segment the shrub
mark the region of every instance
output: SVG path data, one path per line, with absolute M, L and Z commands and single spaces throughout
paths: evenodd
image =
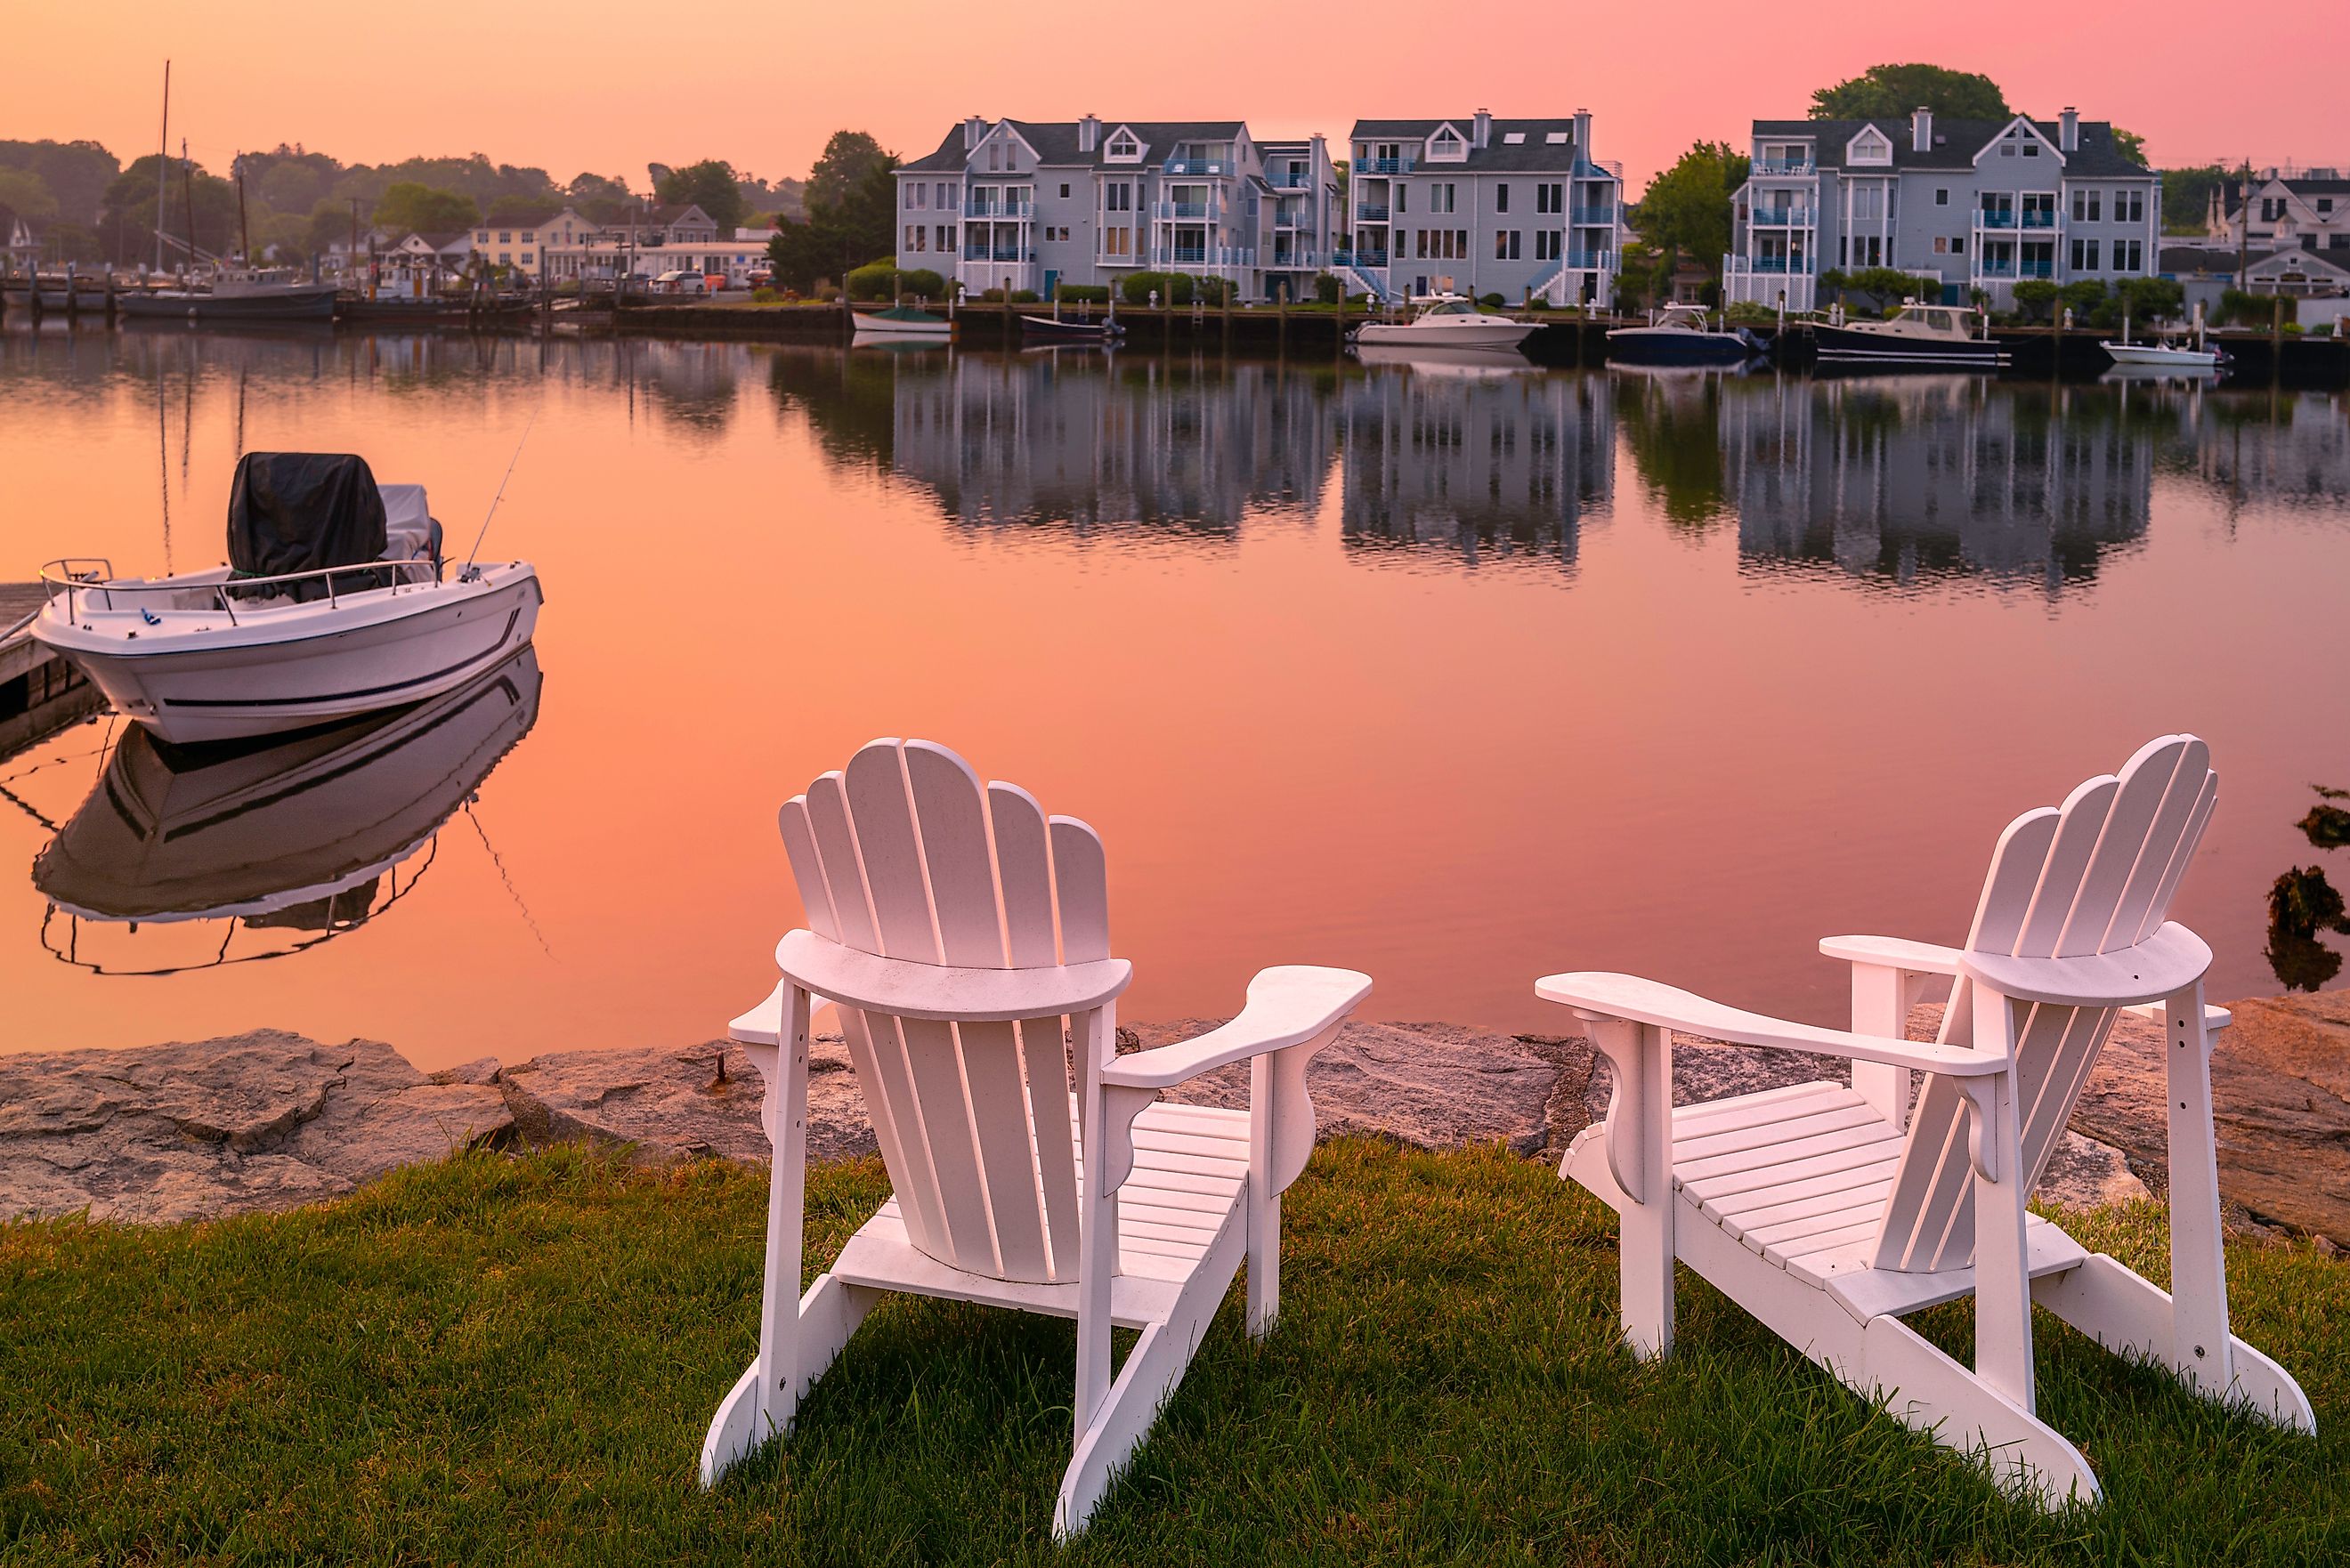
M 1041 302 L 1041 296 L 1035 290 L 1023 289 L 1013 291 L 1009 296 L 1010 302 L 1015 304 L 1035 304 Z
M 779 296 L 772 287 L 762 286 L 752 290 L 752 298 L 754 303 L 764 305 L 776 303 Z
M 1158 291 L 1160 305 L 1172 306 L 1190 306 L 1195 297 L 1195 280 L 1191 275 L 1142 271 L 1128 275 L 1121 286 L 1125 298 L 1130 305 L 1148 305 L 1151 292 Z
M 984 302 L 1000 304 L 1005 301 L 1005 291 L 1000 287 L 990 287 L 983 291 L 979 297 Z
M 1504 309 L 1508 307 L 1508 302 L 1505 296 L 1497 291 L 1487 293 L 1479 296 L 1477 302 L 1481 307 L 1491 310 Z
M 1324 272 L 1316 275 L 1311 282 L 1315 302 L 1322 305 L 1338 305 L 1342 300 L 1342 287 L 1338 278 L 1333 274 Z
M 1546 312 L 1553 307 L 1546 298 L 1539 295 L 1534 295 L 1528 298 L 1523 307 L 1529 311 Z
M 1738 301 L 1731 304 L 1723 310 L 1723 321 L 1730 326 L 1763 326 L 1775 324 L 1777 317 L 1774 308 L 1754 301 Z
M 896 291 L 899 275 L 893 262 L 885 260 L 872 263 L 848 271 L 845 281 L 850 297 L 861 300 L 889 299 Z
M 1220 306 L 1229 303 L 1234 292 L 1234 286 L 1229 280 L 1211 277 L 1191 279 L 1186 275 L 1178 275 L 1192 286 L 1186 291 L 1187 298 L 1178 303 L 1188 303 L 1192 296 L 1210 306 Z
M 948 291 L 948 285 L 943 276 L 935 270 L 921 268 L 899 273 L 896 286 L 897 292 L 920 296 L 927 299 L 942 298 Z
M 1091 305 L 1107 304 L 1110 296 L 1110 289 L 1106 286 L 1086 286 L 1060 283 L 1055 286 L 1056 298 L 1065 303 Z
M 2043 319 L 2052 317 L 2062 292 L 2052 281 L 2042 279 L 2026 279 L 2014 284 L 2011 296 L 2020 314 L 2029 319 Z

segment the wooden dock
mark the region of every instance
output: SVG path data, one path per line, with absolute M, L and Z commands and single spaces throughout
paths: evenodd
M 31 639 L 28 627 L 45 598 L 40 585 L 0 583 L 0 760 L 8 757 L 105 706 L 101 695 L 70 665 Z

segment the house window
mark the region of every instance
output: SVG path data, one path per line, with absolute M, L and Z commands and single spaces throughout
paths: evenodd
M 1001 158 L 1003 150 L 1001 144 L 991 142 L 988 151 L 988 169 L 992 171 L 1000 171 L 1002 167 Z
M 512 244 L 512 234 L 509 231 L 499 233 L 498 241 L 501 244 Z
M 2074 222 L 2092 222 L 2099 220 L 2100 193 L 2095 190 L 2076 189 L 2073 192 L 2071 215 Z
M 935 232 L 935 248 L 941 253 L 950 252 L 954 248 L 956 229 L 954 224 L 937 225 Z
M 2263 198 L 2261 202 L 2261 214 L 2262 222 L 2275 222 L 2282 218 L 2286 204 L 2282 198 Z
M 1517 231 L 1495 231 L 1495 260 L 1520 260 L 1521 232 Z
M 1562 182 L 1537 182 L 1537 214 L 1559 214 L 1565 212 L 1563 198 L 1564 187 Z
M 1948 206 L 1950 192 L 1948 188 L 1938 188 L 1936 192 L 1935 200 L 1937 206 Z
M 2040 144 L 2035 140 L 2031 140 L 2023 143 L 2022 155 L 2028 158 L 2036 158 L 2040 151 Z
M 485 230 L 476 232 L 476 244 L 486 244 L 489 239 L 489 233 Z
M 521 265 L 527 267 L 534 264 L 535 257 L 534 253 L 526 251 L 521 254 Z
M 1451 159 L 1461 156 L 1463 149 L 1461 138 L 1449 128 L 1440 130 L 1431 140 L 1431 157 L 1435 159 Z
M 2143 271 L 2143 242 L 2136 240 L 2116 241 L 2114 248 L 2114 270 L 2120 272 L 2136 273 Z
M 1451 182 L 1438 182 L 1430 187 L 1430 213 L 1450 213 L 1456 211 L 1456 186 Z
M 1964 236 L 1953 236 L 1950 241 L 1950 253 L 1954 255 L 1963 255 L 1965 252 L 1965 241 Z
M 1130 160 L 1139 157 L 1139 144 L 1125 134 L 1121 133 L 1111 140 L 1108 150 L 1108 156 L 1113 159 Z
M 1394 185 L 1394 213 L 1399 215 L 1408 211 L 1408 195 L 1409 187 L 1405 183 L 1399 182 Z
M 1068 182 L 1062 182 L 1059 186 L 1059 197 L 1066 200 L 1071 194 L 1071 188 Z
M 1504 182 L 1496 185 L 1496 205 L 1495 210 L 1497 213 L 1507 213 L 1509 210 L 1509 185 Z
M 1936 236 L 1933 244 L 1933 250 L 1935 254 L 1949 254 L 1949 242 L 1946 236 Z
M 2100 271 L 2100 242 L 2095 239 L 2076 238 L 2071 242 L 2071 265 L 2074 271 Z
M 2125 189 L 2115 192 L 2114 213 L 2116 222 L 2144 223 L 2144 191 L 2137 189 Z
M 1555 230 L 1545 231 L 1537 231 L 1534 235 L 1535 252 L 1534 259 L 1538 261 L 1549 261 L 1560 259 L 1563 234 Z

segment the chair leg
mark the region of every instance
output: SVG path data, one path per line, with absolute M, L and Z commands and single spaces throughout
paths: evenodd
M 1618 1028 L 1636 1033 L 1627 1053 L 1608 1052 L 1617 1070 L 1619 1093 L 1608 1114 L 1611 1137 L 1619 1116 L 1635 1134 L 1638 1147 L 1631 1162 L 1638 1192 L 1620 1214 L 1620 1310 L 1625 1334 L 1637 1356 L 1647 1359 L 1669 1354 L 1674 1333 L 1676 1258 L 1670 1154 L 1671 1067 L 1669 1033 L 1659 1027 L 1610 1023 L 1594 1027 L 1596 1031 Z
M 2081 1266 L 2033 1281 L 2033 1300 L 2115 1354 L 2137 1357 L 2177 1370 L 2179 1358 L 2174 1353 L 2178 1314 L 2174 1298 L 2109 1256 L 2093 1253 Z M 2182 1376 L 2183 1382 L 2204 1397 L 2239 1401 L 2261 1417 L 2284 1428 L 2314 1433 L 2314 1408 L 2297 1382 L 2272 1359 L 2238 1337 L 2228 1340 L 2233 1386 L 2222 1389 L 2195 1376 Z
M 798 1368 L 789 1376 L 766 1377 L 764 1359 L 755 1357 L 721 1404 L 706 1435 L 700 1461 L 700 1481 L 705 1489 L 714 1486 L 726 1471 L 755 1451 L 769 1438 L 789 1428 L 799 1401 L 838 1354 L 883 1292 L 846 1283 L 827 1273 L 819 1277 L 797 1303 L 790 1336 L 796 1348 Z M 761 1394 L 772 1386 L 780 1397 L 770 1397 L 762 1408 Z
M 2210 1040 L 2204 1019 L 2203 990 L 2200 982 L 2165 999 L 2172 1300 L 2175 1324 L 2169 1359 L 2182 1380 L 2221 1397 L 2233 1384 L 2210 1075 Z
M 1982 1081 L 1989 1096 L 1970 1105 L 1969 1116 L 1989 1123 L 1975 1131 L 1981 1147 L 1987 1152 L 1989 1174 L 1980 1163 L 1973 1172 L 1976 1343 L 1975 1373 L 1983 1384 L 2028 1415 L 2036 1408 L 2024 1186 L 2021 1149 L 2021 1108 L 2016 1101 L 2016 1077 L 2012 1070 Z M 1974 996 L 1974 1044 L 1977 1051 L 2013 1057 L 2014 1003 L 1979 986 Z
M 1247 1219 L 1247 1270 L 1246 1331 L 1252 1338 L 1262 1340 L 1269 1333 L 1279 1310 L 1280 1196 L 1274 1179 L 1273 1144 L 1276 1112 L 1274 1061 L 1270 1055 L 1259 1055 L 1252 1061 L 1250 1178 L 1245 1199 Z

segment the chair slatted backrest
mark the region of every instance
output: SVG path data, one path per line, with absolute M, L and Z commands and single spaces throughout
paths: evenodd
M 2117 775 L 2100 775 L 2077 787 L 2060 808 L 2042 807 L 2014 819 L 1999 841 L 1967 943 L 1969 951 L 2024 957 L 2076 957 L 2126 950 L 2153 935 L 2166 921 L 2170 901 L 2210 819 L 2218 790 L 2206 743 L 2191 735 L 2171 735 L 2150 742 Z M 1972 1180 L 1967 1147 L 1964 1096 L 1950 1081 L 1930 1075 L 1914 1110 L 1909 1136 L 1884 1216 L 1875 1262 L 1876 1267 L 1921 1272 L 1962 1266 L 1973 1259 Z M 2118 1010 L 2014 1002 L 2022 1160 L 2026 1190 L 2037 1182 L 2059 1142 Z M 1972 1041 L 1972 987 L 1958 984 L 1938 1036 L 1945 1044 L 1967 1045 Z
M 827 773 L 780 810 L 780 827 L 812 931 L 868 954 L 960 968 L 1036 969 L 1109 958 L 1105 861 L 1098 836 L 1083 821 L 1045 815 L 1027 792 L 1001 782 L 984 785 L 959 754 L 929 742 L 880 739 L 860 749 L 844 772 Z M 1030 1283 L 1076 1279 L 1078 1255 L 1077 1193 L 1066 1034 L 1060 1015 L 1012 1022 L 951 1022 L 906 1018 L 841 1007 L 843 1033 L 910 1241 L 930 1256 L 965 1272 Z

